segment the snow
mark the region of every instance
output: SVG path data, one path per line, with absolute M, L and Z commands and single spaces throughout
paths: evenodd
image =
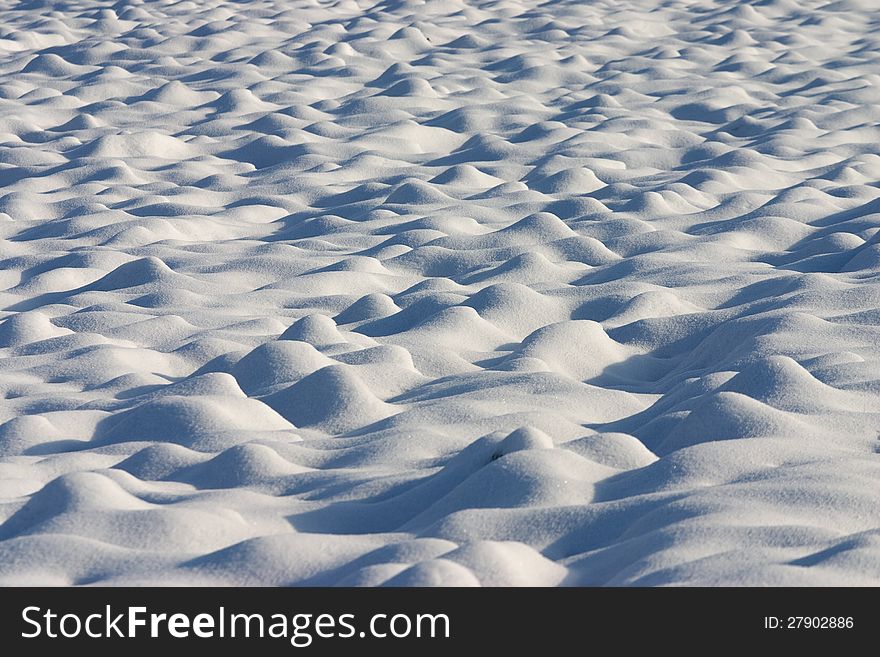
M 870 2 L 693 0 L 596 2 L 513 0 L 0 2 L 0 584 L 417 585 L 880 585 L 880 154 L 880 14 Z

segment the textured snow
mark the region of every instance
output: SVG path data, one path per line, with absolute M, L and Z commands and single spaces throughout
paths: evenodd
M 0 584 L 617 585 L 880 585 L 880 154 L 880 12 L 873 1 L 775 0 L 564 1 L 508 0 L 0 2 Z

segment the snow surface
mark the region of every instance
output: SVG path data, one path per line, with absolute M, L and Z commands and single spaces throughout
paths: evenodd
M 620 585 L 705 584 L 880 584 L 880 187 L 880 13 L 874 0 L 696 0 L 587 2 L 503 0 L 0 2 L 0 584 Z

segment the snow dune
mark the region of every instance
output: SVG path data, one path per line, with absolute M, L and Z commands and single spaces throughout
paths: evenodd
M 695 0 L 597 2 L 507 0 L 0 2 L 0 584 L 451 585 L 880 584 L 880 154 L 880 13 L 871 1 Z

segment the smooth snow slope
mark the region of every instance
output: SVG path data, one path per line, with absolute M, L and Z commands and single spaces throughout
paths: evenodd
M 567 584 L 880 584 L 880 155 L 880 11 L 874 1 L 702 0 L 576 2 L 556 0 L 54 2 L 0 0 L 0 584 Z

